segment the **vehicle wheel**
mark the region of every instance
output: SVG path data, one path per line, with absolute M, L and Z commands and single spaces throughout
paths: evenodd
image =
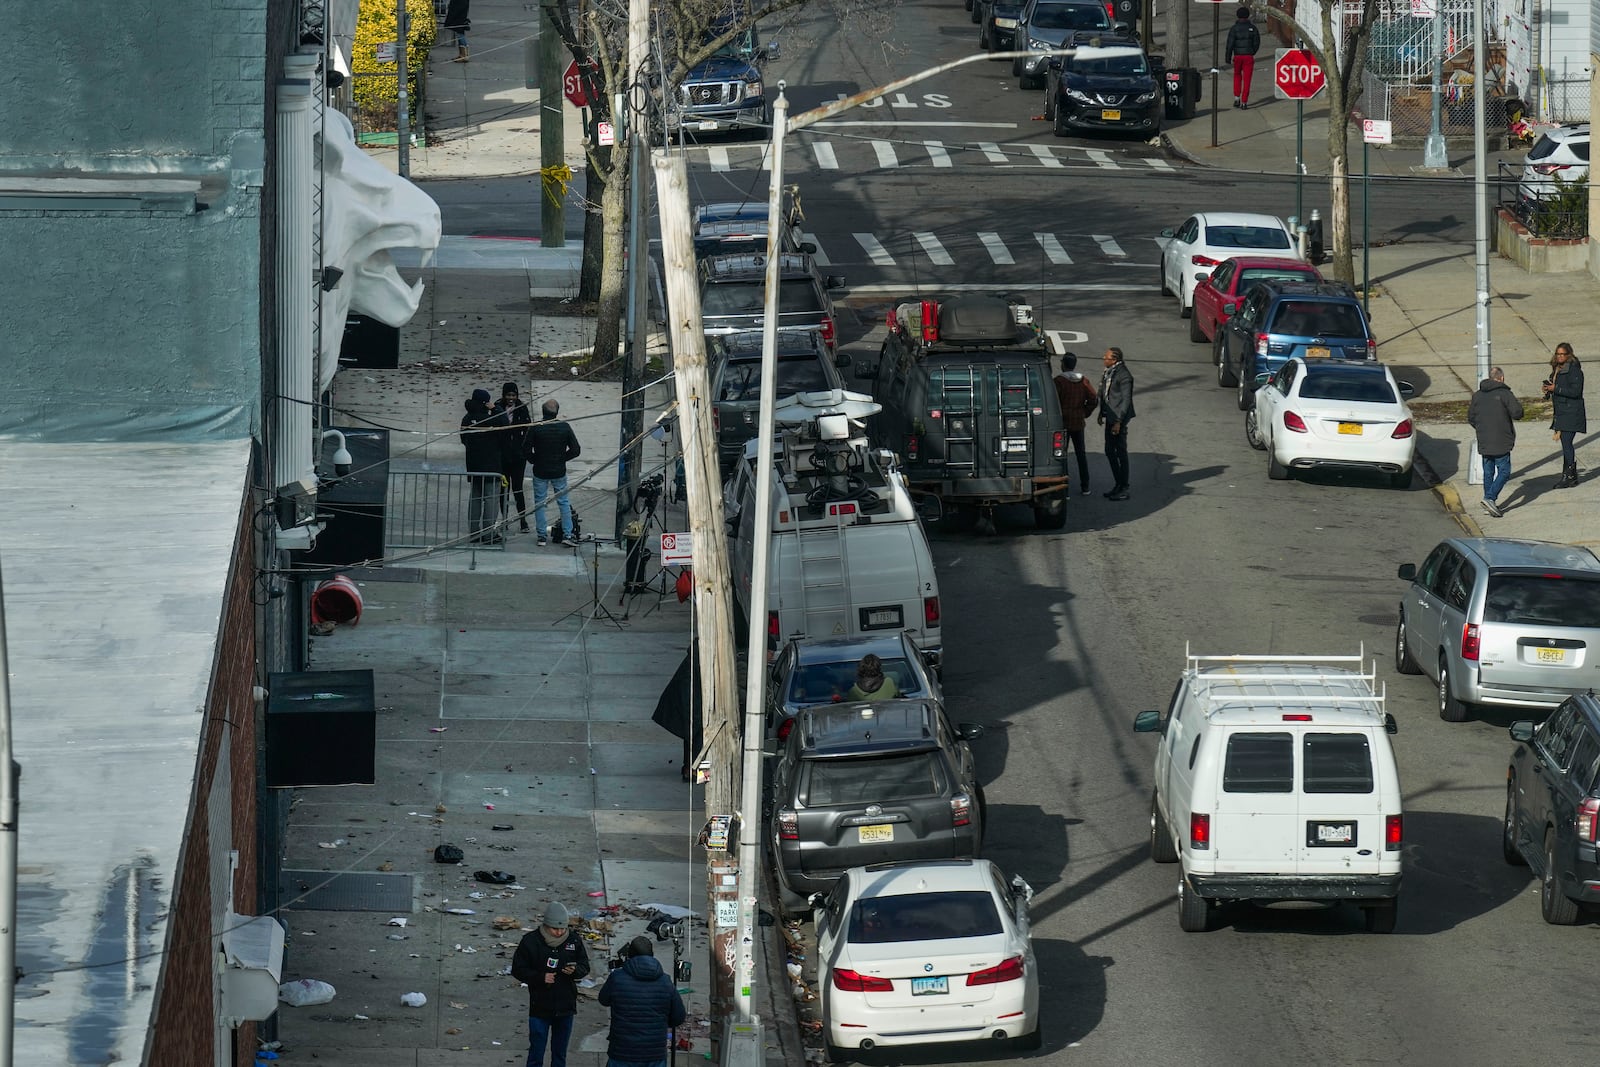
M 1041 530 L 1059 530 L 1065 527 L 1066 519 L 1066 504 L 1064 496 L 1058 494 L 1052 503 L 1034 507 L 1035 525 Z
M 1269 480 L 1288 480 L 1290 473 L 1290 469 L 1279 462 L 1273 449 L 1269 446 L 1266 450 L 1267 454 L 1267 467 Z
M 1053 132 L 1055 136 L 1069 136 L 1070 130 L 1066 122 L 1065 115 L 1057 108 L 1053 122 Z
M 1579 906 L 1561 891 L 1555 871 L 1555 835 L 1553 830 L 1546 830 L 1544 846 L 1544 869 L 1541 881 L 1541 914 L 1547 923 L 1553 925 L 1572 925 L 1578 920 Z
M 1220 330 L 1213 343 L 1213 359 L 1216 365 L 1217 377 L 1217 385 L 1221 388 L 1230 388 L 1238 385 L 1238 379 L 1228 359 L 1226 349 Z
M 1022 79 L 1022 59 L 1019 57 L 1012 60 L 1012 76 Z
M 1188 330 L 1189 334 L 1189 340 L 1193 343 L 1205 343 L 1208 339 L 1201 330 L 1198 321 L 1198 316 L 1191 311 Z
M 1417 675 L 1422 673 L 1420 666 L 1416 663 L 1410 652 L 1406 632 L 1405 618 L 1402 612 L 1396 627 L 1394 661 L 1397 671 L 1402 674 L 1409 675 Z
M 1180 282 L 1177 294 L 1179 298 L 1179 313 L 1180 319 L 1190 318 L 1192 313 L 1192 305 L 1185 303 L 1182 287 Z
M 1366 932 L 1386 935 L 1393 932 L 1397 915 L 1397 901 L 1392 899 L 1364 907 L 1364 920 Z
M 970 12 L 970 21 L 975 24 L 980 22 L 981 18 L 981 12 L 979 4 L 975 2 L 970 3 L 968 9 Z
M 1208 901 L 1192 891 L 1187 882 L 1186 877 L 1181 877 L 1179 888 L 1179 921 L 1180 929 L 1186 932 L 1205 932 L 1209 926 L 1211 905 Z
M 1254 390 L 1244 377 L 1236 373 L 1234 376 L 1237 384 L 1237 406 L 1240 411 L 1250 410 L 1254 405 Z
M 1164 266 L 1164 256 L 1162 261 L 1158 263 L 1158 274 L 1160 295 L 1164 296 L 1168 296 L 1172 295 L 1172 290 L 1168 287 Z
M 1448 722 L 1463 722 L 1469 718 L 1469 706 L 1453 694 L 1448 664 L 1445 658 L 1441 655 L 1438 678 L 1438 694 L 1439 714 L 1441 719 Z
M 842 1063 L 848 1063 L 852 1061 L 847 1051 L 830 1043 L 826 1043 L 826 1057 L 828 1062 L 837 1064 Z
M 1258 416 L 1256 409 L 1252 408 L 1245 416 L 1245 434 L 1247 441 L 1253 449 L 1260 451 L 1266 450 L 1268 444 L 1259 432 Z
M 1389 475 L 1388 480 L 1389 488 L 1397 490 L 1405 490 L 1409 489 L 1412 479 L 1412 471 L 1408 468 L 1407 470 Z
M 1018 84 L 1019 89 L 1025 91 L 1042 88 L 1042 81 L 1026 75 L 1019 75 Z
M 1045 89 L 1043 111 L 1044 118 L 1048 121 L 1054 121 L 1055 115 L 1055 94 L 1047 81 Z
M 1153 790 L 1150 811 L 1151 840 L 1150 845 L 1151 857 L 1154 862 L 1163 864 L 1176 862 L 1179 858 L 1176 845 L 1159 814 L 1158 796 Z
M 978 48 L 982 51 L 990 51 L 990 44 L 988 35 L 987 24 L 980 24 L 980 29 L 978 35 Z
M 1016 1039 L 1016 1048 L 1027 1051 L 1034 1051 L 1043 1047 L 1043 1025 L 1041 1020 L 1032 1032 Z
M 1527 866 L 1527 860 L 1520 851 L 1516 839 L 1515 806 L 1515 779 L 1508 779 L 1505 813 L 1503 819 L 1502 844 L 1502 854 L 1505 861 L 1511 866 Z

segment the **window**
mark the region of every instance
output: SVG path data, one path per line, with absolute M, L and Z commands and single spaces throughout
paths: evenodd
M 778 356 L 776 394 L 780 399 L 797 393 L 825 390 L 829 387 L 822 365 L 815 353 L 801 356 Z M 717 396 L 718 401 L 759 401 L 761 360 L 757 359 L 741 359 L 728 362 L 725 366 Z
M 1218 266 L 1209 279 L 1212 286 L 1220 292 L 1226 292 L 1237 266 L 1235 262 L 1229 260 Z M 1246 272 L 1247 279 L 1250 272 Z
M 761 281 L 709 283 L 702 292 L 703 314 L 709 316 L 747 314 L 760 314 L 764 309 L 764 285 Z M 809 277 L 781 280 L 779 294 L 779 313 L 816 313 L 822 311 L 822 304 Z
M 1221 248 L 1284 249 L 1290 248 L 1289 236 L 1283 229 L 1273 226 L 1228 226 L 1207 226 L 1205 240 L 1208 245 Z
M 1343 337 L 1366 337 L 1366 332 L 1358 305 L 1327 301 L 1283 301 L 1278 305 L 1271 332 L 1288 336 Z
M 1341 373 L 1329 368 L 1308 368 L 1307 374 L 1301 385 L 1299 394 L 1302 398 L 1390 404 L 1396 403 L 1395 393 L 1383 373 Z
M 1293 384 L 1299 373 L 1300 365 L 1293 362 L 1288 362 L 1275 375 L 1275 386 L 1280 395 L 1287 396 L 1292 389 Z
M 1293 750 L 1291 734 L 1286 733 L 1235 733 L 1229 736 L 1225 756 L 1223 790 L 1232 793 L 1291 793 L 1294 785 Z
M 816 703 L 843 700 L 856 681 L 857 661 L 803 664 L 796 668 L 791 678 L 789 696 L 795 703 Z M 892 679 L 899 694 L 920 692 L 920 681 L 904 658 L 883 659 L 884 677 Z
M 1448 552 L 1435 571 L 1429 584 L 1430 592 L 1439 597 L 1444 598 L 1456 573 L 1463 561 L 1461 556 L 1452 550 Z
M 1139 77 L 1149 74 L 1144 56 L 1140 53 L 1121 54 L 1106 56 L 1089 54 L 1095 50 L 1080 50 L 1076 55 L 1067 57 L 1066 61 L 1069 69 L 1074 73 L 1090 76 Z M 1208 241 L 1210 233 L 1215 231 L 1208 227 Z
M 1490 573 L 1484 608 L 1484 622 L 1600 628 L 1600 581 L 1582 578 L 1554 576 L 1546 574 L 1502 574 Z
M 1441 544 L 1435 548 L 1423 562 L 1414 581 L 1424 588 L 1431 588 L 1435 576 L 1450 550 L 1446 545 Z
M 1535 740 L 1552 764 L 1562 768 L 1566 767 L 1570 737 L 1578 726 L 1579 717 L 1575 703 L 1569 700 L 1564 703 L 1543 722 L 1536 731 Z
M 1188 766 L 1191 771 L 1194 768 L 1201 742 L 1201 735 L 1197 735 L 1194 742 L 1188 761 Z
M 1257 283 L 1272 281 L 1314 281 L 1315 277 L 1309 269 L 1297 269 L 1292 267 L 1276 268 L 1255 267 L 1246 269 L 1241 272 L 1239 286 L 1241 291 Z
M 1574 786 L 1585 794 L 1590 793 L 1594 787 L 1596 764 L 1600 759 L 1600 744 L 1589 730 L 1580 727 L 1579 734 L 1570 763 L 1570 777 Z
M 1465 612 L 1476 582 L 1476 574 L 1474 566 L 1463 559 L 1455 570 L 1446 587 L 1446 598 L 1453 607 Z
M 923 797 L 938 797 L 946 791 L 942 761 L 936 752 L 919 752 L 910 754 L 860 759 L 815 759 L 805 761 L 806 772 L 799 799 L 807 806 L 860 805 Z
M 1089 30 L 1109 28 L 1109 20 L 1103 7 L 1097 3 L 1076 3 L 1072 4 L 1041 4 L 1036 7 L 1031 18 L 1031 25 L 1041 28 L 1076 30 Z
M 846 940 L 854 944 L 879 944 L 992 936 L 1003 932 L 1000 916 L 992 896 L 987 891 L 949 891 L 861 898 L 852 905 Z
M 1368 794 L 1374 787 L 1369 745 L 1367 735 L 1359 733 L 1307 733 L 1303 739 L 1303 789 L 1307 793 Z

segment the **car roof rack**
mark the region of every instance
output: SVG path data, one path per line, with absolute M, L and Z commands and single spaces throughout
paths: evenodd
M 1247 666 L 1295 666 L 1336 668 L 1337 673 L 1311 670 L 1276 672 L 1207 673 L 1205 677 L 1207 706 L 1203 713 L 1208 717 L 1215 712 L 1229 708 L 1260 706 L 1284 708 L 1358 706 L 1382 720 L 1386 699 L 1386 682 L 1378 682 L 1375 660 L 1368 671 L 1362 669 L 1366 662 L 1363 643 L 1356 655 L 1199 655 L 1192 653 L 1186 642 L 1186 673 L 1199 678 L 1202 667 Z M 1220 693 L 1215 690 L 1243 686 L 1293 687 L 1293 692 L 1253 693 Z M 1330 682 L 1350 688 L 1344 692 L 1332 694 L 1325 691 Z

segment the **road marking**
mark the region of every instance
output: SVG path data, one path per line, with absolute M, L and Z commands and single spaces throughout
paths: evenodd
M 875 265 L 884 266 L 892 266 L 895 262 L 893 258 L 879 241 L 871 233 L 856 233 L 852 235 L 861 246 Z
M 1057 265 L 1070 265 L 1072 260 L 1054 234 L 1037 232 L 1033 235 L 1051 263 Z
M 1091 238 L 1097 242 L 1103 254 L 1113 257 L 1125 257 L 1126 254 L 1115 239 L 1109 235 L 1092 234 Z
M 893 144 L 887 141 L 875 140 L 871 142 L 877 157 L 879 168 L 898 168 L 898 162 Z
M 1057 168 L 1063 167 L 1063 161 L 1053 154 L 1048 146 L 1040 144 L 1029 144 L 1028 148 L 1043 166 Z
M 707 157 L 712 170 L 718 172 L 724 172 L 730 170 L 730 160 L 727 148 L 723 146 L 708 146 L 707 151 Z
M 830 143 L 822 141 L 813 141 L 812 145 L 817 164 L 822 169 L 840 169 L 837 161 L 833 147 Z
M 948 266 L 953 265 L 954 261 L 933 233 L 929 232 L 917 232 L 913 235 L 930 259 L 935 265 Z
M 996 143 L 988 142 L 977 142 L 976 146 L 990 163 L 1004 164 L 1010 161 L 1008 156 L 1000 149 Z
M 1009 251 L 997 233 L 991 232 L 980 232 L 976 234 L 989 253 L 994 263 L 1001 265 L 1007 265 L 1015 262 Z
M 819 266 L 830 266 L 831 262 L 824 252 L 820 241 L 815 234 L 803 230 L 800 235 L 801 242 L 808 242 L 815 246 L 817 250 L 812 255 L 814 263 Z
M 1107 169 L 1120 169 L 1116 163 L 1111 160 L 1107 152 L 1103 150 L 1093 149 L 1085 149 L 1087 157 L 1098 166 Z
M 859 121 L 855 120 L 835 120 L 811 123 L 812 127 L 854 127 L 877 126 L 938 127 L 1008 129 L 1016 129 L 1019 124 L 1012 122 L 923 121 L 872 120 Z
M 928 140 L 923 142 L 929 154 L 932 165 L 937 168 L 948 168 L 952 166 L 951 158 L 941 141 Z
M 1158 170 L 1172 171 L 1176 169 L 1167 160 L 1157 157 L 1148 157 L 1144 160 L 1147 165 Z

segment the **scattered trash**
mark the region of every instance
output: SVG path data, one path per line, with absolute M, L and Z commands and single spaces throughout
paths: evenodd
M 592 891 L 587 893 L 587 896 L 591 898 L 602 898 L 606 895 L 604 891 Z
M 494 831 L 510 831 L 515 828 L 509 824 L 495 824 L 490 828 Z
M 671 904 L 657 903 L 648 903 L 641 906 L 645 912 L 654 912 L 675 920 L 691 917 L 699 917 L 696 913 L 685 907 Z
M 433 727 L 429 728 L 429 732 L 436 733 L 441 733 L 445 732 L 450 728 L 446 727 Z
M 403 941 L 408 940 L 408 935 L 398 934 L 387 935 L 387 939 L 393 941 Z
M 485 792 L 504 797 L 509 797 L 509 789 L 506 787 L 484 787 Z
M 375 868 L 380 872 L 392 872 L 394 869 L 394 864 L 390 861 L 386 861 Z
M 480 891 L 474 891 L 469 893 L 468 894 L 468 898 L 475 901 L 484 899 L 486 894 Z
M 483 807 L 487 810 L 491 811 L 495 810 L 495 805 L 488 802 L 484 802 Z
M 319 980 L 309 979 L 301 979 L 281 984 L 279 988 L 279 1000 L 292 1006 L 311 1006 L 329 1003 L 336 995 L 335 988 L 330 984 Z
M 447 813 L 448 810 L 446 806 L 441 803 L 436 805 L 434 812 L 440 814 Z
M 494 918 L 491 923 L 492 928 L 499 930 L 512 930 L 521 928 L 521 922 L 517 917 L 501 915 Z
M 479 950 L 471 946 L 464 946 L 458 943 L 454 947 L 457 952 L 465 954 L 475 954 Z
M 580 988 L 591 989 L 598 986 L 601 983 L 592 977 L 587 977 L 577 983 Z
M 461 1002 L 450 1001 L 449 1006 L 453 1009 L 462 1010 L 466 1009 L 469 1005 Z
M 475 911 L 471 909 L 457 908 L 448 908 L 444 910 L 447 914 L 458 915 L 476 915 Z
M 408 925 L 408 918 L 400 916 L 390 918 L 385 925 L 404 928 Z
M 500 885 L 507 885 L 516 882 L 516 876 L 501 870 L 487 871 L 479 870 L 474 873 L 475 880 L 479 882 Z
M 453 1027 L 446 1030 L 445 1034 L 449 1036 L 454 1036 L 462 1033 L 462 1029 L 458 1027 Z
M 449 864 L 461 863 L 464 858 L 464 853 L 460 848 L 452 844 L 441 844 L 434 849 L 434 859 L 436 863 Z
M 400 1000 L 403 1006 L 418 1008 L 425 1006 L 427 999 L 423 993 L 419 992 L 409 992 L 401 995 Z
M 319 842 L 318 847 L 326 849 L 336 849 L 348 843 L 346 839 L 342 838 L 338 838 L 331 842 Z

